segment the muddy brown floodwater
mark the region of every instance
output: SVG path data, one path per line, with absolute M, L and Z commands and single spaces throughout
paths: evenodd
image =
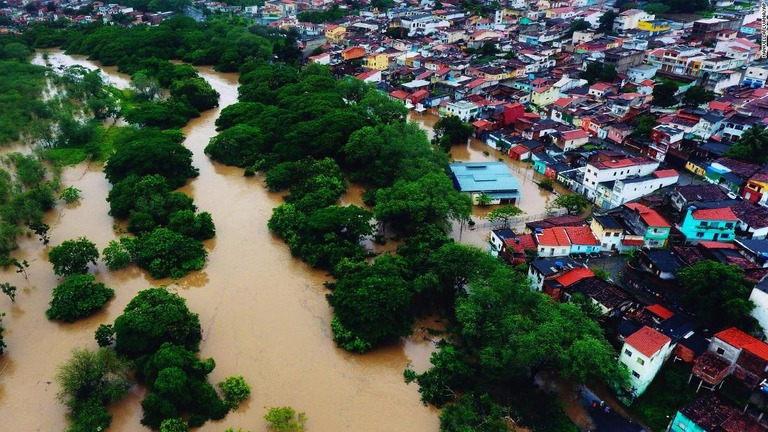
M 215 132 L 214 122 L 221 109 L 237 100 L 237 76 L 200 68 L 201 75 L 221 94 L 220 109 L 208 111 L 185 127 L 186 145 L 194 152 L 194 163 L 201 175 L 182 190 L 193 195 L 199 210 L 212 212 L 217 228 L 217 237 L 205 243 L 210 253 L 206 267 L 176 282 L 168 280 L 155 281 L 135 267 L 112 273 L 100 264 L 95 270 L 98 279 L 116 290 L 116 296 L 101 313 L 71 325 L 48 321 L 44 314 L 58 280 L 46 259 L 47 250 L 34 238 L 24 238 L 14 256 L 30 261 L 29 280 L 11 271 L 3 271 L 1 279 L 20 287 L 15 304 L 3 295 L 0 299 L 0 311 L 8 312 L 4 322 L 7 352 L 0 360 L 0 430 L 58 432 L 66 427 L 65 408 L 55 398 L 58 388 L 52 381 L 57 365 L 65 361 L 74 347 L 97 348 L 92 335 L 100 323 L 111 323 L 139 290 L 164 283 L 187 300 L 190 310 L 199 313 L 203 330 L 202 356 L 215 358 L 217 366 L 209 379 L 215 383 L 230 375 L 242 374 L 254 388 L 250 400 L 222 421 L 207 423 L 200 431 L 220 432 L 229 427 L 264 431 L 266 407 L 288 405 L 308 414 L 308 430 L 319 432 L 362 431 L 401 431 L 426 432 L 439 430 L 438 410 L 421 404 L 416 385 L 403 383 L 403 370 L 410 365 L 421 371 L 427 368 L 432 344 L 421 332 L 397 345 L 377 350 L 363 356 L 353 355 L 334 347 L 329 325 L 331 314 L 322 284 L 328 277 L 293 258 L 284 243 L 268 231 L 266 224 L 273 208 L 281 203 L 279 195 L 267 193 L 260 178 L 244 178 L 241 170 L 212 163 L 202 151 Z M 84 235 L 103 249 L 116 235 L 105 198 L 110 187 L 98 165 L 82 164 L 63 171 L 63 185 L 82 189 L 81 203 L 59 206 L 45 217 L 51 228 L 51 246 Z M 126 399 L 109 408 L 114 417 L 110 431 L 147 430 L 140 425 L 143 388 L 134 386 Z M 94 68 L 99 66 L 85 59 L 54 52 L 49 55 L 52 64 L 79 64 Z M 115 85 L 126 85 L 125 77 L 108 68 L 104 71 Z
M 529 163 L 513 160 L 507 155 L 486 145 L 482 140 L 472 137 L 466 145 L 456 145 L 452 147 L 450 155 L 453 161 L 473 162 L 492 161 L 503 161 L 518 180 L 520 185 L 521 198 L 518 207 L 525 212 L 524 216 L 529 220 L 543 219 L 546 215 L 548 204 L 558 196 L 553 193 L 539 188 L 537 182 L 544 177 L 532 169 Z M 455 223 L 450 235 L 455 239 L 461 242 L 484 248 L 488 247 L 488 235 L 491 225 L 485 216 L 499 206 L 474 206 L 472 214 L 472 218 L 477 224 L 476 228 L 471 230 Z M 415 122 L 426 131 L 431 140 L 433 136 L 433 127 L 440 117 L 430 112 L 418 113 L 411 111 L 408 116 L 409 120 Z M 571 193 L 560 185 L 555 183 L 555 193 L 560 194 Z M 524 221 L 514 227 L 522 231 Z

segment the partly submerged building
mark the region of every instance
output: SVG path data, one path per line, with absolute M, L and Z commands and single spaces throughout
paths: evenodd
M 469 194 L 475 204 L 482 203 L 487 205 L 494 204 L 507 204 L 518 205 L 521 197 L 519 183 L 506 164 L 499 162 L 457 162 L 450 165 L 451 172 L 455 187 L 460 191 Z

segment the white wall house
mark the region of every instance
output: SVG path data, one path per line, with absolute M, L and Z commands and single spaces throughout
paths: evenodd
M 629 369 L 629 391 L 635 397 L 639 396 L 644 393 L 661 368 L 666 359 L 671 355 L 673 348 L 670 338 L 648 326 L 644 327 L 626 338 L 622 347 L 619 361 Z
M 768 280 L 764 279 L 754 287 L 750 295 L 749 300 L 753 302 L 757 306 L 752 310 L 751 315 L 757 320 L 764 331 L 768 330 Z M 764 334 L 764 340 L 768 335 L 764 333 Z
M 457 101 L 453 102 L 449 102 L 446 106 L 444 111 L 447 115 L 458 116 L 462 121 L 467 122 L 471 119 L 477 116 L 479 112 L 479 107 L 475 104 L 471 102 L 465 101 Z
M 655 172 L 649 176 L 617 180 L 614 184 L 610 198 L 610 207 L 615 208 L 625 203 L 647 195 L 656 191 L 664 187 L 672 186 L 678 182 L 679 176 L 677 172 L 673 170 L 664 170 Z
M 614 159 L 601 162 L 588 163 L 586 167 L 583 183 L 585 195 L 592 200 L 596 198 L 596 191 L 599 183 L 625 179 L 634 176 L 647 176 L 654 172 L 659 166 L 659 162 L 645 157 Z

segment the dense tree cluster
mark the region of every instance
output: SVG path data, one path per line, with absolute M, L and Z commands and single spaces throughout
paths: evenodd
M 458 116 L 448 116 L 440 119 L 434 126 L 434 134 L 433 142 L 446 151 L 450 151 L 451 146 L 458 144 L 465 144 L 472 134 L 474 130 L 472 125 L 462 121 Z
M 122 237 L 119 242 L 112 242 L 104 251 L 104 257 L 109 269 L 120 269 L 133 261 L 156 278 L 172 277 L 177 279 L 194 270 L 203 268 L 207 254 L 201 241 L 211 238 L 215 235 L 215 227 L 211 215 L 207 212 L 196 213 L 197 209 L 190 196 L 172 190 L 184 184 L 188 178 L 196 176 L 198 172 L 192 165 L 192 153 L 180 143 L 184 136 L 177 131 L 163 131 L 156 129 L 140 129 L 131 129 L 122 135 L 120 144 L 105 166 L 104 170 L 108 179 L 114 183 L 107 199 L 110 204 L 110 215 L 120 219 L 127 219 L 129 231 L 138 237 Z
M 312 265 L 328 269 L 336 279 L 327 285 L 333 292 L 327 296 L 333 308 L 332 332 L 339 347 L 361 353 L 410 333 L 415 315 L 443 313 L 457 325 L 432 360 L 434 367 L 424 374 L 406 373 L 408 379 L 419 382 L 425 403 L 448 404 L 441 419 L 444 430 L 505 430 L 503 417 L 512 414 L 545 430 L 569 430 L 561 409 L 533 386 L 533 377 L 541 371 L 558 373 L 577 382 L 599 380 L 610 384 L 625 379 L 599 326 L 577 306 L 556 303 L 529 289 L 525 275 L 517 274 L 480 249 L 458 244 L 445 235 L 453 220 L 467 220 L 472 206 L 468 198 L 457 193 L 446 173 L 447 159 L 415 125 L 404 123 L 404 110 L 361 82 L 332 79 L 324 68 L 314 65 L 298 70 L 284 65 L 253 62 L 242 69 L 240 102 L 225 109 L 217 123 L 221 135 L 212 139 L 205 152 L 215 160 L 265 173 L 266 186 L 274 191 L 289 190 L 285 204 L 276 207 L 268 227 L 283 238 L 292 252 Z M 370 235 L 373 221 L 405 238 L 396 255 L 386 254 L 370 261 L 359 240 Z M 352 206 L 335 205 L 347 186 L 345 176 L 367 187 L 364 199 L 373 212 Z M 551 405 L 541 417 L 540 405 Z M 525 406 L 512 413 L 509 405 Z M 284 123 L 293 125 L 289 132 L 283 128 Z
M 53 208 L 56 200 L 54 194 L 59 187 L 58 181 L 48 179 L 48 172 L 44 164 L 36 156 L 12 153 L 1 158 L 4 167 L 0 168 L 0 264 L 6 266 L 12 263 L 9 253 L 17 247 L 17 237 L 23 233 L 22 227 L 25 226 L 45 237 L 47 232 L 47 226 L 43 222 L 44 213 Z
M 756 305 L 749 298 L 754 284 L 745 279 L 743 269 L 735 265 L 727 265 L 713 260 L 705 260 L 679 271 L 678 277 L 682 290 L 681 298 L 685 305 L 695 312 L 698 317 L 713 326 L 713 330 L 719 330 L 734 326 L 747 331 L 756 331 L 760 329 L 760 325 L 751 314 Z
M 21 132 L 25 131 L 45 109 L 45 105 L 40 98 L 44 82 L 45 72 L 44 68 L 17 61 L 5 60 L 0 60 L 0 74 L 3 78 L 0 82 L 0 104 L 3 108 L 0 112 L 0 144 L 18 140 Z M 12 45 L 18 45 L 25 46 L 17 43 L 5 45 L 3 48 L 0 41 L 0 52 Z M 0 54 L 0 59 L 4 57 Z

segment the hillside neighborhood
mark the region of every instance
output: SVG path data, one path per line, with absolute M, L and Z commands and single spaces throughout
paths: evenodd
M 498 161 L 453 161 L 449 169 L 457 189 L 470 195 L 476 206 L 518 206 L 527 199 L 510 164 L 521 164 L 542 186 L 557 184 L 560 197 L 576 195 L 588 202 L 583 207 L 536 220 L 523 217 L 482 225 L 490 253 L 514 267 L 525 266 L 531 288 L 549 295 L 553 301 L 588 303 L 620 356 L 617 361 L 626 366 L 630 384 L 613 395 L 629 409 L 658 402 L 658 410 L 667 410 L 661 421 L 669 431 L 768 431 L 768 342 L 768 116 L 768 59 L 761 51 L 762 20 L 759 3 L 724 0 L 713 2 L 710 10 L 675 14 L 663 3 L 580 0 L 511 0 L 476 2 L 452 0 L 385 2 L 336 2 L 328 0 L 269 0 L 250 5 L 197 1 L 166 11 L 145 12 L 128 5 L 81 1 L 28 2 L 0 0 L 0 33 L 13 33 L 33 23 L 66 20 L 83 24 L 100 20 L 118 25 L 156 25 L 172 15 L 185 14 L 198 19 L 217 14 L 238 16 L 294 34 L 309 63 L 326 64 L 337 77 L 351 76 L 376 87 L 420 116 L 456 117 L 472 127 L 472 141 L 501 156 Z M 686 393 L 665 399 L 658 395 L 673 392 L 668 374 L 681 371 Z M 647 422 L 647 415 L 630 416 Z

